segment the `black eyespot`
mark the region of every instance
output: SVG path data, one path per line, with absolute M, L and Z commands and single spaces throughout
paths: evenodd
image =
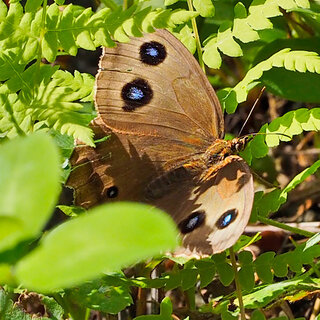
M 233 222 L 236 218 L 238 214 L 238 210 L 236 209 L 231 209 L 222 214 L 222 215 L 218 220 L 216 223 L 217 228 L 219 229 L 223 229 L 225 228 Z
M 197 211 L 196 211 L 190 214 L 188 218 L 184 219 L 183 221 L 179 223 L 178 228 L 179 228 L 181 233 L 184 234 L 192 232 L 194 230 L 203 224 L 205 220 L 205 211 L 201 210 Z
M 151 100 L 153 96 L 153 92 L 147 81 L 143 79 L 139 78 L 136 79 L 124 85 L 122 89 L 121 96 L 125 103 L 123 107 L 124 112 L 125 111 L 134 111 L 135 108 L 140 107 L 149 103 Z
M 110 187 L 108 188 L 106 193 L 108 198 L 114 198 L 118 196 L 118 188 L 115 186 Z
M 143 63 L 150 65 L 157 65 L 164 61 L 166 57 L 166 50 L 164 46 L 158 42 L 154 41 L 150 41 L 152 42 L 147 42 L 141 45 L 140 50 L 140 58 Z

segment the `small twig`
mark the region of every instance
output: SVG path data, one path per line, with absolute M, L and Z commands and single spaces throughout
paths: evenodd
M 238 299 L 239 305 L 240 310 L 241 320 L 246 320 L 245 315 L 245 311 L 243 301 L 241 288 L 238 275 L 237 265 L 234 250 L 233 252 L 233 247 L 230 247 L 229 249 L 232 266 L 234 270 L 235 276 L 236 294 Z
M 259 232 L 271 231 L 272 232 L 278 232 L 280 228 L 284 233 L 290 234 L 294 233 L 290 230 L 285 230 L 276 226 L 266 225 L 248 225 L 245 229 L 245 233 L 250 234 L 252 233 L 255 234 Z M 320 232 L 320 221 L 314 221 L 316 222 L 311 222 L 291 223 L 286 223 L 287 226 L 294 228 L 299 228 L 311 233 L 316 233 Z
M 320 300 L 319 296 L 318 296 L 315 301 L 314 304 L 313 308 L 312 313 L 310 316 L 309 320 L 315 320 L 319 313 L 320 309 Z
M 202 49 L 200 39 L 196 22 L 196 18 L 192 18 L 191 20 L 193 31 L 195 36 L 197 51 L 199 63 L 203 71 L 205 72 L 205 66 L 203 60 L 202 53 Z M 192 2 L 191 0 L 187 0 L 189 11 L 194 11 Z
M 274 226 L 283 230 L 286 230 L 291 232 L 297 234 L 307 237 L 312 237 L 314 234 L 315 233 L 307 231 L 296 227 L 293 227 L 289 225 L 282 223 L 278 222 L 274 220 L 263 217 L 259 215 L 257 216 L 258 220 L 263 223 L 266 224 Z
M 282 301 L 282 303 L 280 305 L 281 309 L 282 309 L 289 319 L 293 319 L 295 318 L 289 305 L 287 301 Z
M 240 136 L 249 119 L 257 104 L 260 100 L 262 95 L 264 92 L 266 88 L 267 87 L 263 87 L 260 92 L 259 95 L 255 101 L 254 104 L 251 109 L 247 117 L 240 130 L 238 134 L 238 136 Z

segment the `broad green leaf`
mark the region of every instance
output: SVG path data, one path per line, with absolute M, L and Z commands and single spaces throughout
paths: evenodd
M 38 248 L 33 251 L 18 263 L 16 270 L 17 279 L 26 287 L 41 291 L 54 291 L 58 289 L 73 286 L 98 276 L 103 272 L 115 271 L 123 267 L 151 257 L 164 251 L 174 249 L 177 243 L 176 227 L 172 220 L 158 209 L 141 204 L 125 202 L 100 206 L 85 214 L 64 223 L 47 234 Z
M 47 136 L 40 134 L 35 134 L 28 137 L 21 138 L 17 138 L 4 144 L 0 145 L 0 175 L 1 179 L 0 190 L 0 206 L 1 210 L 0 221 L 1 230 L 0 243 L 1 250 L 13 247 L 17 243 L 25 239 L 38 236 L 41 230 L 51 214 L 59 192 L 59 161 L 58 152 L 51 139 Z
M 179 9 L 180 10 L 177 10 L 173 11 L 170 17 L 170 21 L 175 24 L 182 24 L 198 16 L 198 13 L 196 12 Z
M 203 17 L 210 17 L 214 16 L 215 10 L 214 6 L 211 0 L 193 0 L 193 5 L 198 13 Z
M 274 271 L 275 276 L 279 277 L 283 277 L 287 276 L 288 272 L 288 266 L 287 262 L 286 255 L 282 254 L 283 255 L 279 255 L 275 256 L 273 262 L 272 267 Z

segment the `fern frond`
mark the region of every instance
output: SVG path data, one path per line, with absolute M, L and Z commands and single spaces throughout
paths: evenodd
M 221 25 L 216 36 L 212 37 L 204 41 L 204 49 L 203 60 L 210 68 L 220 68 L 222 60 L 220 52 L 232 57 L 242 56 L 243 54 L 241 47 L 236 40 L 240 40 L 243 44 L 261 39 L 258 31 L 274 28 L 270 18 L 280 16 L 282 15 L 280 8 L 281 9 L 288 11 L 298 8 L 309 8 L 311 4 L 306 0 L 301 1 L 299 0 L 267 0 L 263 1 L 259 0 L 254 0 L 250 5 L 248 14 L 244 5 L 240 2 L 237 3 L 234 8 L 234 19 L 233 23 L 229 22 Z
M 229 113 L 234 113 L 238 104 L 245 101 L 250 90 L 259 83 L 259 80 L 262 76 L 263 72 L 270 70 L 274 67 L 283 68 L 290 71 L 320 73 L 320 57 L 316 52 L 302 51 L 290 51 L 290 49 L 283 49 L 270 57 L 270 58 L 258 64 L 249 70 L 245 77 L 233 88 L 229 88 L 221 90 L 218 95 L 224 109 Z
M 259 131 L 263 135 L 257 135 L 249 144 L 242 155 L 250 164 L 252 159 L 253 158 L 261 158 L 266 156 L 268 152 L 268 148 L 278 146 L 281 141 L 289 141 L 290 137 L 301 134 L 304 131 L 320 131 L 320 108 L 314 108 L 309 110 L 305 108 L 300 108 L 300 109 L 288 112 L 284 115 L 273 120 L 269 125 L 265 124 Z
M 20 93 L 10 93 L 8 86 L 4 85 L 0 88 L 0 103 L 2 106 L 0 109 L 0 131 L 10 137 L 23 133 L 25 134 L 34 131 L 46 128 L 53 128 L 61 132 L 72 136 L 90 145 L 93 145 L 92 135 L 92 131 L 86 127 L 92 117 L 86 114 L 80 113 L 83 108 L 82 104 L 74 101 L 91 101 L 92 90 L 94 82 L 94 78 L 90 75 L 76 72 L 74 76 L 67 72 L 61 71 L 48 65 L 44 65 L 37 71 L 35 67 L 37 65 L 32 65 L 23 73 L 21 78 L 29 77 L 29 83 L 21 82 Z
M 309 176 L 313 174 L 319 169 L 320 165 L 320 159 L 312 165 L 304 170 L 293 178 L 287 186 L 282 190 L 276 189 L 268 193 L 264 194 L 262 192 L 258 192 L 255 201 L 252 214 L 252 220 L 255 221 L 258 219 L 258 215 L 262 217 L 267 217 L 272 213 L 278 211 L 281 206 L 287 201 L 288 193 L 300 184 L 306 180 Z

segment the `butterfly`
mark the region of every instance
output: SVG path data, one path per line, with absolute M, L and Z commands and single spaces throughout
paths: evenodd
M 95 104 L 98 116 L 91 124 L 96 140 L 108 136 L 107 140 L 97 144 L 96 148 L 77 146 L 71 158 L 73 169 L 67 182 L 75 191 L 75 204 L 88 208 L 100 203 L 124 200 L 146 202 L 162 209 L 171 215 L 181 232 L 183 246 L 176 251 L 181 254 L 203 256 L 221 251 L 233 245 L 242 233 L 250 217 L 254 196 L 253 180 L 249 167 L 243 159 L 236 154 L 246 146 L 247 138 L 238 138 L 228 141 L 223 140 L 224 132 L 223 114 L 217 97 L 210 83 L 196 60 L 180 41 L 166 30 L 158 30 L 139 38 L 133 38 L 127 43 L 119 43 L 113 48 L 104 48 L 100 63 L 95 85 Z

